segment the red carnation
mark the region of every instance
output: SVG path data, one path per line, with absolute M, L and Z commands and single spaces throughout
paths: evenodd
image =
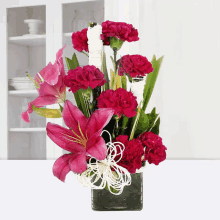
M 140 169 L 142 166 L 142 156 L 144 153 L 143 147 L 141 141 L 137 139 L 133 139 L 130 141 L 128 141 L 128 136 L 126 135 L 120 135 L 116 138 L 115 142 L 120 142 L 124 144 L 125 148 L 124 152 L 123 150 L 123 155 L 121 160 L 117 164 L 125 168 L 132 174 L 136 172 L 136 169 Z M 119 156 L 118 156 L 114 159 L 117 160 L 119 159 Z
M 71 91 L 74 93 L 80 89 L 86 89 L 89 87 L 91 87 L 93 89 L 97 87 L 97 86 L 101 86 L 105 84 L 106 83 L 106 79 L 104 79 L 104 75 L 99 69 L 92 65 L 87 65 L 83 67 L 83 68 L 79 66 L 73 70 L 69 70 L 66 76 L 64 76 L 64 82 L 67 87 L 70 87 L 69 91 Z
M 158 164 L 166 159 L 166 152 L 167 148 L 162 144 L 162 138 L 156 134 L 155 134 L 152 132 L 146 132 L 142 134 L 137 138 L 142 142 L 142 143 L 145 148 L 144 159 L 145 162 L 147 160 L 150 164 L 153 163 L 156 165 L 158 165 Z
M 137 41 L 139 40 L 138 33 L 137 29 L 134 28 L 132 24 L 128 24 L 124 22 L 115 22 L 107 20 L 108 21 L 103 22 L 102 25 L 102 33 L 101 38 L 104 42 L 108 42 L 108 46 L 110 44 L 109 39 L 109 37 L 114 37 L 118 38 L 123 41 L 129 41 L 127 42 Z
M 84 49 L 87 53 L 89 51 L 88 48 L 88 43 L 87 32 L 88 28 L 84 28 L 83 30 L 75 32 L 72 35 L 72 40 L 73 48 L 80 52 L 82 52 Z M 103 45 L 110 45 L 110 43 L 108 39 L 104 39 L 103 41 Z M 100 36 L 101 38 L 101 35 Z
M 154 70 L 151 63 L 150 63 L 146 57 L 139 55 L 126 55 L 122 57 L 120 61 L 120 65 L 118 73 L 121 76 L 125 73 L 129 75 L 130 77 L 145 76 L 145 75 L 150 73 Z
M 118 115 L 120 118 L 122 113 L 123 114 L 128 117 L 130 118 L 135 116 L 137 112 L 135 111 L 138 105 L 136 98 L 133 94 L 132 92 L 129 92 L 122 88 L 119 88 L 115 90 L 107 90 L 101 93 L 101 95 L 97 98 L 98 104 L 98 108 L 111 108 L 115 110 L 114 115 Z
M 78 31 L 73 33 L 72 36 L 72 40 L 73 48 L 80 52 L 84 50 L 87 52 L 88 52 L 88 43 L 87 32 L 88 28 L 84 28 L 82 31 Z

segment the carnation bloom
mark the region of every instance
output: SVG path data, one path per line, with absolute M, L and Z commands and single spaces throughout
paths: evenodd
M 99 97 L 97 98 L 98 104 L 98 108 L 110 108 L 114 109 L 114 115 L 118 115 L 120 118 L 123 113 L 125 116 L 130 118 L 135 116 L 137 112 L 135 111 L 138 105 L 136 98 L 133 94 L 132 92 L 129 92 L 122 88 L 119 88 L 115 90 L 107 90 L 101 93 Z
M 120 65 L 118 73 L 121 76 L 125 73 L 129 75 L 130 77 L 145 76 L 145 75 L 150 73 L 154 70 L 151 63 L 150 63 L 146 57 L 139 55 L 126 55 L 122 57 L 120 61 Z
M 115 141 L 117 142 L 121 142 L 125 146 L 125 150 L 123 151 L 122 158 L 117 164 L 125 168 L 132 174 L 136 172 L 136 169 L 140 169 L 142 166 L 142 156 L 144 153 L 143 145 L 142 145 L 141 141 L 137 139 L 133 139 L 129 141 L 128 140 L 128 136 L 126 135 L 119 135 L 116 139 Z M 117 160 L 119 156 L 118 156 L 114 159 Z
M 102 25 L 102 32 L 101 39 L 109 45 L 110 44 L 109 39 L 109 37 L 115 37 L 123 41 L 129 41 L 127 42 L 137 41 L 139 40 L 138 33 L 137 29 L 134 28 L 132 24 L 128 24 L 124 22 L 115 22 L 107 20 L 108 21 L 103 22 Z
M 67 174 L 70 170 L 76 173 L 83 173 L 87 168 L 86 157 L 89 155 L 99 160 L 105 159 L 107 154 L 107 148 L 104 139 L 100 136 L 103 128 L 107 125 L 113 115 L 113 109 L 99 109 L 92 113 L 89 119 L 76 107 L 70 101 L 66 100 L 65 104 L 63 109 L 62 116 L 66 125 L 70 129 L 68 129 L 56 124 L 50 123 L 47 124 L 47 134 L 51 139 L 55 143 L 63 149 L 72 153 L 68 154 L 65 154 L 56 160 L 53 167 L 53 174 L 62 181 L 64 182 Z
M 68 87 L 70 87 L 69 91 L 71 91 L 74 93 L 80 89 L 88 89 L 88 87 L 91 87 L 93 89 L 97 87 L 97 86 L 101 86 L 105 84 L 106 83 L 106 79 L 104 79 L 104 75 L 99 69 L 92 65 L 85 65 L 87 66 L 80 67 L 80 66 L 76 68 L 73 71 L 72 69 L 68 71 L 67 75 L 64 78 L 65 85 Z
M 75 32 L 72 35 L 72 40 L 73 48 L 78 51 L 80 52 L 84 51 L 89 52 L 88 47 L 88 39 L 87 34 L 88 28 L 84 28 L 83 30 Z M 110 43 L 108 39 L 104 39 L 103 41 L 103 45 L 110 45 Z
M 63 50 L 65 46 L 57 52 L 56 56 L 56 60 L 54 64 L 49 63 L 46 67 L 43 68 L 40 72 L 36 74 L 34 80 L 36 84 L 36 88 L 39 94 L 39 96 L 33 101 L 29 103 L 28 102 L 28 106 L 27 111 L 23 112 L 21 116 L 22 119 L 27 122 L 30 123 L 29 115 L 33 112 L 32 104 L 36 107 L 42 107 L 46 105 L 54 104 L 59 102 L 63 102 L 64 96 L 65 98 L 66 87 L 64 83 L 63 78 L 65 75 L 63 60 Z
M 80 52 L 84 50 L 87 52 L 88 52 L 88 43 L 87 32 L 88 28 L 84 28 L 82 31 L 78 31 L 73 33 L 72 36 L 72 40 L 73 48 Z
M 142 143 L 145 148 L 144 159 L 145 162 L 147 160 L 150 164 L 153 163 L 156 165 L 158 165 L 158 164 L 166 159 L 166 152 L 167 148 L 163 145 L 162 140 L 162 138 L 156 134 L 155 134 L 152 132 L 146 132 L 142 134 L 137 138 L 142 142 Z

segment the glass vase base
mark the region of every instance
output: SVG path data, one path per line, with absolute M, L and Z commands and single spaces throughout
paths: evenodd
M 130 186 L 125 186 L 123 192 L 119 195 L 115 195 L 111 193 L 107 190 L 106 189 L 98 190 L 93 189 L 92 192 L 92 209 L 95 211 L 141 211 L 143 208 L 143 173 L 137 173 L 131 175 L 131 179 L 132 181 Z

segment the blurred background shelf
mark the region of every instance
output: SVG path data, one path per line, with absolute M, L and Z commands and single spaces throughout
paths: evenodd
M 63 35 L 64 43 L 68 45 L 71 45 L 72 43 L 72 32 L 68 33 L 64 33 Z
M 12 96 L 27 97 L 37 97 L 38 95 L 38 94 L 37 90 L 11 90 L 7 93 Z
M 12 132 L 46 132 L 46 128 L 44 127 L 40 127 L 38 128 L 10 128 L 9 131 Z
M 25 36 L 19 36 L 13 37 L 9 37 L 9 43 L 16 44 L 16 45 L 29 46 L 45 46 L 46 44 L 46 35 L 27 35 Z

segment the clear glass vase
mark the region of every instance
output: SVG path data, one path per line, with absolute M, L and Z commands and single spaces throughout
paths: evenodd
M 92 189 L 91 197 L 92 201 L 92 209 L 96 211 L 120 211 L 124 210 L 131 211 L 138 211 L 142 210 L 143 206 L 143 173 L 134 173 L 136 174 L 131 174 L 131 179 L 132 181 L 130 186 L 125 186 L 123 191 L 122 194 L 118 195 L 111 194 L 108 190 L 105 189 L 99 190 Z
M 77 31 L 81 31 L 83 29 L 88 27 L 90 21 L 91 22 L 96 22 L 94 16 L 94 11 L 92 11 L 85 9 L 77 9 L 79 10 L 75 10 L 75 14 L 74 18 L 71 23 L 71 31 L 75 32 Z

